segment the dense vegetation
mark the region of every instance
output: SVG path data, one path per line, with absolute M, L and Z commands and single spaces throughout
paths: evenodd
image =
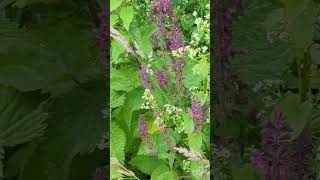
M 209 43 L 210 9 L 209 0 L 193 1 L 163 0 L 159 1 L 137 0 L 128 1 L 114 0 L 111 4 L 111 60 L 110 75 L 111 89 L 111 135 L 110 139 L 111 161 L 111 179 L 118 179 L 124 178 L 161 180 L 168 179 L 209 179 L 210 126 L 209 119 L 210 92 L 209 63 Z
M 103 112 L 106 106 L 106 92 L 105 69 L 100 57 L 99 50 L 96 45 L 93 31 L 98 21 L 99 13 L 104 6 L 101 2 L 89 1 L 75 1 L 69 0 L 65 1 L 53 0 L 48 1 L 36 0 L 2 0 L 0 4 L 0 179 L 13 180 L 42 180 L 46 179 L 59 180 L 88 180 L 94 176 L 97 168 L 104 166 L 106 157 L 104 140 L 107 127 Z M 98 169 L 98 173 L 106 177 L 105 169 Z
M 295 0 L 291 1 L 279 0 L 266 1 L 256 0 L 243 0 L 234 2 L 223 1 L 217 13 L 217 21 L 219 53 L 218 70 L 216 78 L 218 79 L 216 96 L 217 120 L 213 125 L 215 138 L 214 142 L 216 147 L 212 152 L 214 165 L 213 172 L 216 179 L 247 179 L 286 180 L 319 179 L 319 163 L 320 93 L 319 20 L 319 2 L 311 0 Z

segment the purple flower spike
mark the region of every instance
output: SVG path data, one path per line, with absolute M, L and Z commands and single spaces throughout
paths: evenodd
M 150 137 L 149 136 L 148 131 L 148 127 L 147 123 L 144 118 L 143 115 L 140 115 L 138 124 L 139 128 L 139 132 L 141 139 L 142 139 L 148 144 L 150 149 L 154 149 L 154 146 Z
M 291 135 L 292 131 L 289 125 L 286 120 L 286 119 L 282 110 L 277 107 L 274 112 L 274 116 L 273 120 L 268 122 L 265 126 L 265 129 L 263 133 L 262 149 L 256 149 L 252 151 L 251 158 L 252 163 L 258 168 L 261 173 L 263 179 L 266 180 L 274 179 L 277 180 L 289 180 L 290 174 L 289 161 L 290 163 L 290 155 L 288 152 L 291 139 Z
M 167 75 L 162 71 L 158 69 L 155 73 L 156 77 L 157 75 L 158 83 L 160 87 L 161 88 L 165 86 L 168 87 L 169 85 L 169 80 Z
M 201 102 L 197 96 L 194 100 L 193 100 L 191 109 L 189 111 L 190 114 L 195 123 L 195 130 L 197 130 L 201 129 L 203 123 L 206 119 L 206 112 L 207 108 L 206 105 L 201 105 Z
M 153 89 L 152 83 L 149 76 L 148 71 L 147 73 L 148 67 L 145 65 L 143 64 L 141 65 L 140 74 L 143 80 L 144 84 L 144 88 L 151 90 Z

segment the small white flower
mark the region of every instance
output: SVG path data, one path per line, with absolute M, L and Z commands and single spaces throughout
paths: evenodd
M 197 12 L 195 10 L 192 15 L 196 17 L 197 16 Z
M 207 49 L 208 51 L 208 47 L 207 46 L 203 46 L 202 49 L 203 54 L 205 52 L 206 52 Z

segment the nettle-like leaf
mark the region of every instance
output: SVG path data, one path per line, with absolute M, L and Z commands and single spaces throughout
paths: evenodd
M 28 142 L 43 135 L 47 126 L 45 122 L 48 117 L 48 115 L 45 110 L 46 103 L 41 104 L 34 109 L 34 106 L 27 103 L 27 101 L 23 98 L 22 94 L 13 89 L 0 86 L 0 146 L 5 147 L 12 147 L 16 145 Z
M 3 164 L 2 160 L 4 159 L 4 147 L 11 147 L 31 141 L 44 135 L 47 125 L 45 122 L 48 117 L 46 110 L 45 112 L 46 103 L 41 103 L 37 108 L 35 105 L 27 103 L 27 101 L 21 93 L 12 88 L 0 86 L 0 179 L 4 178 L 3 177 Z
M 264 27 L 262 22 L 266 19 L 267 14 L 273 10 L 273 5 L 269 2 L 265 1 L 254 5 L 248 10 L 246 15 L 242 17 L 238 20 L 234 22 L 233 46 L 235 50 L 236 49 L 244 48 L 248 50 L 248 53 L 246 55 L 234 57 L 231 62 L 234 71 L 238 73 L 240 79 L 244 82 L 251 84 L 257 83 L 259 81 L 265 79 L 280 79 L 282 70 L 288 69 L 288 64 L 292 61 L 292 57 L 291 48 L 288 46 L 289 44 L 283 40 L 278 39 L 272 42 L 268 41 L 267 33 Z
M 17 29 L 17 25 L 5 19 L 0 18 L 0 37 L 3 40 L 0 44 L 0 83 L 5 85 L 14 87 L 21 91 L 28 91 L 41 89 L 44 92 L 50 92 L 53 96 L 65 93 L 78 86 L 77 82 L 86 82 L 99 74 L 98 54 L 93 42 L 92 44 L 86 43 L 93 40 L 89 31 L 80 31 L 80 25 L 73 22 L 63 22 L 45 27 L 41 26 L 26 30 Z M 68 38 L 64 37 L 68 34 Z
M 125 156 L 124 150 L 126 142 L 126 136 L 123 130 L 116 125 L 117 124 L 112 124 L 111 129 L 111 137 L 110 142 L 111 140 L 110 147 L 110 153 L 111 157 L 113 157 L 117 158 L 120 163 L 123 164 L 124 164 Z
M 102 136 L 107 130 L 106 123 L 102 117 L 101 109 L 104 109 L 106 105 L 105 103 L 106 95 L 105 91 L 104 80 L 94 82 L 83 85 L 83 88 L 78 88 L 73 90 L 69 93 L 56 99 L 50 107 L 49 109 L 53 116 L 49 120 L 49 126 L 47 138 L 40 147 L 37 152 L 27 164 L 22 173 L 22 180 L 33 179 L 39 179 L 43 174 L 53 180 L 65 180 L 69 179 L 70 166 L 74 157 L 79 154 L 83 154 L 91 152 L 95 149 Z
M 111 108 L 115 108 L 123 105 L 125 101 L 125 94 L 120 94 L 120 93 L 113 90 L 111 90 L 110 93 L 110 106 Z
M 123 25 L 127 31 L 129 31 L 130 25 L 133 19 L 134 14 L 134 10 L 132 6 L 124 6 L 122 7 L 121 8 L 119 14 L 120 18 L 122 19 Z
M 117 117 L 119 120 L 124 122 L 125 124 L 126 129 L 125 130 L 128 136 L 132 135 L 134 129 L 132 129 L 132 113 L 135 111 L 140 109 L 142 102 L 143 89 L 142 88 L 138 88 L 131 91 L 126 94 L 126 101 L 122 107 Z M 138 120 L 136 119 L 135 119 L 136 121 Z
M 142 82 L 140 76 L 138 72 L 135 68 L 131 67 L 132 68 L 125 68 L 117 69 L 111 68 L 110 79 L 112 79 L 112 82 L 111 80 L 110 85 L 111 89 L 118 91 L 124 91 L 128 92 L 138 87 L 142 86 Z

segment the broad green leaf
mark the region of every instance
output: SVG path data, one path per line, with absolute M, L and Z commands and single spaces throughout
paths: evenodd
M 94 81 L 84 85 L 82 88 L 78 88 L 65 95 L 55 99 L 49 109 L 52 114 L 49 120 L 49 127 L 46 141 L 44 141 L 39 150 L 26 166 L 22 174 L 21 180 L 36 179 L 43 179 L 38 176 L 44 173 L 50 173 L 45 176 L 53 180 L 65 180 L 70 179 L 69 174 L 73 158 L 77 155 L 92 152 L 100 141 L 107 129 L 105 120 L 103 120 L 101 110 L 107 106 L 105 100 L 106 98 L 104 82 L 102 79 L 101 81 Z
M 194 65 L 193 69 L 191 70 L 193 70 L 193 74 L 196 75 L 200 75 L 201 79 L 204 80 L 207 78 L 208 78 L 209 74 L 210 67 L 209 63 L 205 60 L 201 60 L 198 64 Z
M 113 68 L 111 68 L 111 72 L 110 79 L 111 80 L 110 85 L 111 89 L 118 91 L 120 91 L 120 90 L 128 92 L 140 86 L 142 86 L 142 81 L 137 69 L 135 68 L 124 68 L 117 70 Z
M 188 135 L 188 144 L 191 150 L 199 153 L 202 153 L 201 147 L 202 145 L 202 133 L 198 131 Z
M 123 164 L 124 164 L 125 156 L 124 150 L 126 142 L 126 136 L 123 130 L 116 125 L 114 124 L 112 124 L 111 129 L 110 146 L 110 155 L 113 157 L 117 158 L 120 163 Z
M 288 31 L 293 34 L 293 37 L 297 47 L 299 48 L 303 48 L 312 43 L 313 39 L 313 28 L 315 21 L 316 14 L 317 12 L 315 6 L 316 6 L 312 0 L 292 0 L 290 1 L 286 1 L 285 5 L 286 7 L 287 17 L 287 31 Z
M 152 172 L 151 179 L 152 180 L 173 180 L 177 178 L 178 176 L 178 174 L 174 171 L 170 171 L 168 167 L 166 166 L 161 166 L 157 168 Z
M 183 123 L 185 131 L 189 134 L 191 134 L 193 132 L 194 128 L 194 123 L 192 119 L 188 113 L 184 113 L 183 115 L 184 125 Z
M 111 12 L 115 10 L 121 5 L 124 0 L 110 0 L 110 12 Z
M 126 131 L 127 135 L 127 136 L 131 136 L 133 132 L 133 129 L 131 129 L 132 123 L 132 114 L 135 110 L 139 110 L 141 106 L 142 102 L 143 89 L 139 88 L 138 88 L 131 91 L 126 94 L 126 101 L 122 107 L 117 117 L 119 120 L 124 122 L 125 124 L 126 129 L 123 129 Z M 136 120 L 137 122 L 137 119 Z
M 127 29 L 125 30 L 129 31 L 129 28 L 131 23 L 133 19 L 134 14 L 134 10 L 132 6 L 123 6 L 125 7 L 121 7 L 119 15 L 122 20 L 123 24 L 123 26 Z
M 111 63 L 117 64 L 121 62 L 121 58 L 119 58 L 120 55 L 126 51 L 126 50 L 120 43 L 116 41 L 112 41 L 111 44 Z
M 34 105 L 28 104 L 26 99 L 24 98 L 22 94 L 13 89 L 0 86 L 0 146 L 4 147 L 8 146 L 11 147 L 20 144 L 28 142 L 43 135 L 47 126 L 44 122 L 47 120 L 48 116 L 45 110 L 45 103 L 41 103 L 38 107 L 34 107 Z
M 45 26 L 36 26 L 27 30 L 22 29 L 18 29 L 16 24 L 2 18 L 0 18 L 0 39 L 2 40 L 0 44 L 0 84 L 13 87 L 21 91 L 41 90 L 45 93 L 49 92 L 54 96 L 63 94 L 78 86 L 77 82 L 83 83 L 98 75 L 100 66 L 95 59 L 98 59 L 98 52 L 94 45 L 91 32 L 87 30 L 80 30 L 81 26 L 73 21 L 64 21 Z M 65 38 L 67 34 L 68 38 Z
M 154 170 L 160 166 L 161 166 L 165 165 L 165 161 L 161 160 L 160 160 L 155 156 L 135 156 L 130 162 L 131 165 L 136 167 L 142 172 L 146 174 L 151 175 Z
M 285 114 L 287 120 L 293 130 L 293 139 L 294 139 L 299 136 L 299 135 L 305 126 L 306 123 L 310 117 L 310 114 L 312 110 L 312 103 L 309 101 L 307 101 L 300 103 L 300 98 L 298 94 L 294 94 L 289 92 L 280 100 L 279 105 L 283 110 Z
M 113 90 L 111 90 L 110 93 L 110 106 L 111 108 L 115 108 L 123 105 L 125 101 L 125 94 L 121 94 Z
M 293 54 L 287 42 L 277 39 L 272 42 L 268 41 L 267 32 L 262 22 L 264 21 L 267 15 L 273 11 L 275 7 L 268 1 L 253 3 L 252 8 L 242 17 L 234 23 L 233 38 L 233 48 L 236 49 L 244 48 L 248 50 L 247 55 L 238 56 L 234 56 L 231 61 L 233 69 L 239 76 L 240 80 L 249 84 L 252 85 L 264 79 L 280 79 L 282 70 L 287 69 L 289 64 L 292 60 Z

